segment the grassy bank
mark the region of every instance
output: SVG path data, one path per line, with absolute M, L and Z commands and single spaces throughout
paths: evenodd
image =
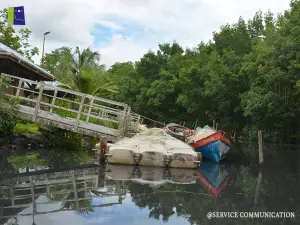
M 86 137 L 80 134 L 52 127 L 47 125 L 35 123 L 31 123 L 18 118 L 16 118 L 6 114 L 0 114 L 0 137 L 4 137 L 2 138 L 13 136 L 17 137 L 12 139 L 17 142 L 18 138 L 22 137 L 23 138 L 28 139 L 28 143 L 33 142 L 38 142 L 38 144 L 42 144 L 54 148 L 58 148 L 66 150 L 79 151 L 83 151 L 92 149 L 95 144 L 97 143 L 98 139 L 94 138 Z

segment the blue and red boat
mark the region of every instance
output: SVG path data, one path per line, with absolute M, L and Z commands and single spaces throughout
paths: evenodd
M 193 136 L 188 138 L 188 142 L 191 146 L 196 152 L 201 152 L 202 154 L 203 159 L 207 159 L 218 163 L 223 159 L 224 159 L 227 153 L 228 153 L 232 146 L 232 139 L 224 132 L 222 130 L 216 131 L 207 126 L 202 129 L 201 129 Z
M 224 164 L 217 164 L 212 162 L 206 161 L 201 165 L 200 169 L 200 173 L 199 180 L 206 190 L 207 189 L 214 198 L 218 198 L 221 194 L 221 193 L 226 187 L 232 179 L 231 176 L 230 168 L 228 165 Z

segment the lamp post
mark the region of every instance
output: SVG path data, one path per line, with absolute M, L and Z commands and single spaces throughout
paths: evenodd
M 44 52 L 45 38 L 46 35 L 50 34 L 49 30 L 48 32 L 45 32 L 44 35 L 43 43 L 42 56 L 42 68 L 44 68 Z

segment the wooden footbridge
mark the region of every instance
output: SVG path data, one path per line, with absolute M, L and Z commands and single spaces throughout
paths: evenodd
M 37 216 L 66 211 L 77 211 L 94 208 L 110 207 L 114 205 L 120 205 L 125 198 L 126 192 L 124 182 L 118 181 L 114 182 L 114 189 L 107 188 L 105 177 L 105 167 L 91 167 L 57 172 L 45 171 L 39 171 L 39 173 L 32 173 L 20 174 L 0 181 L 0 223 L 10 218 L 19 217 Z M 96 204 L 90 200 L 98 198 L 110 201 L 100 204 Z
M 18 98 L 18 104 L 14 112 L 15 115 L 23 119 L 49 125 L 63 129 L 83 134 L 88 136 L 99 137 L 106 134 L 108 142 L 116 142 L 119 138 L 130 135 L 135 134 L 138 126 L 142 121 L 142 117 L 136 113 L 132 112 L 130 107 L 126 104 L 70 90 L 61 88 L 54 86 L 6 74 L 1 74 L 1 76 L 7 76 L 11 81 L 11 85 L 6 92 L 6 96 Z

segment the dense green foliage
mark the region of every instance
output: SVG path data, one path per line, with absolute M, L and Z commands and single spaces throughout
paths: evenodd
M 264 140 L 275 141 L 300 141 L 300 123 L 297 119 L 300 115 L 300 109 L 298 105 L 300 98 L 300 68 L 299 60 L 300 32 L 298 19 L 300 15 L 300 0 L 291 0 L 290 9 L 278 16 L 274 16 L 271 12 L 263 13 L 259 11 L 251 20 L 245 21 L 242 17 L 235 24 L 222 26 L 220 31 L 214 32 L 212 40 L 207 43 L 202 42 L 193 49 L 185 49 L 175 42 L 160 44 L 158 52 L 149 51 L 137 62 L 116 63 L 107 71 L 99 64 L 100 54 L 87 48 L 82 50 L 63 47 L 46 54 L 45 59 L 45 68 L 54 74 L 64 87 L 90 94 L 109 98 L 129 104 L 135 112 L 162 122 L 185 122 L 186 126 L 211 124 L 213 120 L 217 120 L 220 128 L 228 132 L 235 131 L 243 138 L 256 138 L 258 129 L 263 129 Z M 13 29 L 4 26 L 6 22 L 3 16 L 6 12 L 2 11 L 2 19 L 0 25 L 0 41 L 17 50 L 27 56 L 26 50 L 22 50 L 28 43 L 29 30 L 24 38 L 20 32 L 19 37 Z M 25 44 L 17 44 L 23 40 Z
M 198 125 L 212 124 L 212 120 L 219 120 L 219 127 L 228 132 L 234 130 L 246 138 L 256 138 L 258 129 L 262 128 L 265 140 L 275 141 L 291 141 L 300 139 L 300 123 L 298 119 L 300 115 L 300 109 L 298 105 L 300 97 L 299 82 L 300 77 L 299 64 L 300 32 L 299 28 L 300 2 L 296 0 L 291 2 L 291 9 L 276 18 L 271 12 L 265 14 L 259 12 L 248 22 L 240 18 L 236 24 L 223 26 L 220 31 L 213 34 L 213 40 L 207 43 L 200 43 L 196 48 L 184 50 L 178 43 L 167 44 L 161 44 L 157 52 L 148 52 L 137 63 L 115 63 L 108 72 L 118 85 L 120 92 L 114 96 L 115 99 L 130 104 L 136 112 L 160 121 L 179 123 L 185 121 L 187 126 L 191 126 L 198 119 Z
M 8 97 L 4 95 L 4 90 L 9 87 L 9 85 L 10 79 L 6 76 L 1 75 L 0 80 L 0 137 L 3 136 L 11 134 L 13 131 L 13 126 L 14 128 L 16 122 L 13 118 L 10 112 L 15 106 L 18 100 L 15 98 L 8 98 Z

